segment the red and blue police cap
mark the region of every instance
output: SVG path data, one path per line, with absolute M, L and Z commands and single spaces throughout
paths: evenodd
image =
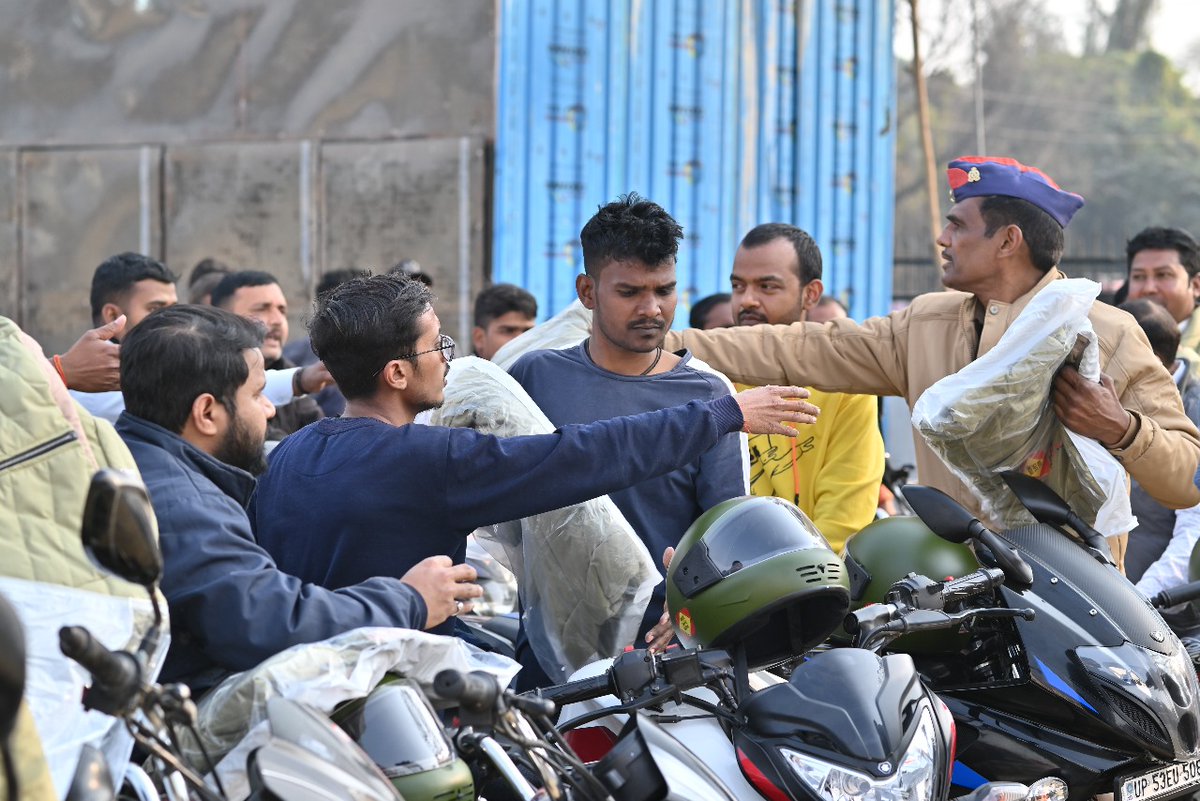
M 1085 203 L 1080 195 L 1061 190 L 1055 182 L 1040 170 L 1022 164 L 1014 159 L 998 157 L 963 156 L 949 162 L 947 172 L 951 200 L 956 203 L 971 197 L 1004 196 L 1018 198 L 1031 203 L 1046 212 L 1065 228 L 1073 216 Z

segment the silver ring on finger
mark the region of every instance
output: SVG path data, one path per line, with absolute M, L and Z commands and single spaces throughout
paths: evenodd
M 455 599 L 455 604 L 456 608 L 453 614 L 456 616 L 461 614 L 464 610 L 464 605 L 463 601 Z

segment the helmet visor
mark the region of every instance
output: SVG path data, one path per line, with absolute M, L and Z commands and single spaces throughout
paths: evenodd
M 690 597 L 733 573 L 784 553 L 817 548 L 832 552 L 828 543 L 805 514 L 785 499 L 763 498 L 753 503 L 743 503 L 728 510 L 709 526 L 700 539 L 682 558 L 673 579 L 685 597 Z
M 828 543 L 808 517 L 795 505 L 782 500 L 774 504 L 745 504 L 732 510 L 705 533 L 703 540 L 707 547 L 710 559 L 721 575 L 727 575 L 765 560 L 777 554 L 813 548 L 831 548 Z

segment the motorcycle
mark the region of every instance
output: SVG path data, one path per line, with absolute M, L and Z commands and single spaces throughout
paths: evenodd
M 1115 568 L 1105 539 L 1079 518 L 1062 499 L 1040 482 L 1017 473 L 1005 473 L 1004 480 L 1038 522 L 995 533 L 943 493 L 929 487 L 907 486 L 906 499 L 931 531 L 948 541 L 973 543 L 980 563 L 1003 570 L 1004 580 L 991 594 L 978 596 L 967 605 L 982 609 L 1029 607 L 1036 615 L 982 620 L 956 650 L 914 655 L 916 668 L 947 705 L 957 726 L 958 752 L 952 782 L 962 790 L 986 781 L 1028 781 L 1053 769 L 1066 780 L 1072 800 L 1112 793 L 1117 801 L 1164 801 L 1200 787 L 1200 686 L 1185 649 L 1154 608 Z M 1178 603 L 1192 596 L 1169 592 L 1159 603 Z
M 636 650 L 583 669 L 568 683 L 536 692 L 565 706 L 560 727 L 603 781 L 611 764 L 621 760 L 618 737 L 651 724 L 667 729 L 705 763 L 723 791 L 739 798 L 846 800 L 904 798 L 920 801 L 944 801 L 949 795 L 956 737 L 954 723 L 945 705 L 923 683 L 909 655 L 877 653 L 894 638 L 909 633 L 971 625 L 977 620 L 1030 615 L 1026 609 L 953 608 L 997 586 L 1005 577 L 999 569 L 983 569 L 953 581 L 937 582 L 912 575 L 889 595 L 890 603 L 876 605 L 850 615 L 845 622 L 859 647 L 815 651 L 793 667 L 787 680 L 768 672 L 751 672 L 745 646 L 735 641 L 725 648 L 689 648 L 656 654 Z M 1031 784 L 997 783 L 979 787 L 966 797 L 972 800 L 1066 798 L 1063 782 L 1048 775 Z M 656 796 L 610 787 L 617 801 L 648 801 Z

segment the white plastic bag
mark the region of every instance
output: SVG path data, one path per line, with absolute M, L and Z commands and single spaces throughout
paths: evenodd
M 250 793 L 245 764 L 251 752 L 269 739 L 266 704 L 273 697 L 289 698 L 328 714 L 343 701 L 366 696 L 389 671 L 416 680 L 428 694 L 435 676 L 444 668 L 466 673 L 479 669 L 495 675 L 502 685 L 507 685 L 520 669 L 518 664 L 502 655 L 484 652 L 460 639 L 407 629 L 366 627 L 345 632 L 320 642 L 297 645 L 271 657 L 250 670 L 230 676 L 206 695 L 198 707 L 197 730 L 210 756 L 218 762 L 216 769 L 231 801 L 244 798 Z M 190 732 L 178 731 L 185 757 L 192 765 L 204 769 L 206 761 Z
M 912 423 L 932 448 L 979 499 L 990 522 L 1008 527 L 1034 522 L 999 476 L 1000 471 L 1017 470 L 1043 480 L 1101 533 L 1110 536 L 1130 531 L 1137 523 L 1131 512 L 1124 469 L 1098 442 L 1066 430 L 1052 409 L 1052 383 L 1057 372 L 1072 353 L 1080 337 L 1087 341 L 1077 368 L 1086 379 L 1100 380 L 1099 352 L 1095 333 L 1087 316 L 1098 293 L 1100 284 L 1086 279 L 1055 280 L 1035 296 L 989 352 L 926 390 L 913 407 Z
M 113 777 L 123 777 L 134 743 L 121 721 L 100 712 L 85 710 L 81 701 L 83 688 L 92 682 L 87 670 L 61 653 L 58 630 L 65 625 L 85 626 L 97 641 L 112 650 L 135 650 L 154 621 L 150 600 L 111 596 L 67 586 L 0 576 L 0 593 L 14 605 L 26 634 L 27 676 L 25 693 L 58 794 L 63 798 L 68 790 L 83 746 L 88 743 L 102 749 Z M 147 678 L 153 680 L 161 669 L 171 639 L 165 632 L 156 651 L 148 657 Z
M 570 672 L 594 660 L 614 655 L 633 641 L 654 586 L 662 580 L 652 558 L 615 505 L 606 495 L 592 500 L 519 520 L 480 528 L 475 533 L 479 542 L 518 577 L 527 635 L 541 666 L 553 681 L 565 681 Z M 418 418 L 431 424 L 472 428 L 483 433 L 505 436 L 551 433 L 555 428 L 515 380 L 493 363 L 473 356 L 454 360 L 442 407 Z

